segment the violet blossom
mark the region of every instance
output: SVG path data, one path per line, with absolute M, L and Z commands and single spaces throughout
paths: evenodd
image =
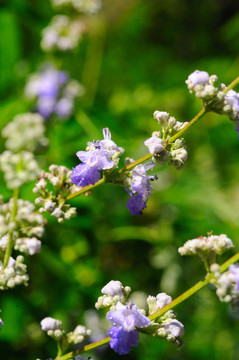
M 109 170 L 118 167 L 119 156 L 124 152 L 124 149 L 117 146 L 111 139 L 111 134 L 108 128 L 104 128 L 103 131 L 104 138 L 105 139 L 87 143 L 87 151 L 78 151 L 76 155 L 83 162 L 74 168 L 71 177 L 72 183 L 81 186 L 93 185 L 100 180 L 100 170 Z
M 147 171 L 156 165 L 153 163 L 149 163 L 144 165 L 141 164 L 136 166 L 132 172 L 132 181 L 130 185 L 130 190 L 125 189 L 129 192 L 131 198 L 127 202 L 127 206 L 132 215 L 139 215 L 146 206 L 148 200 L 151 193 L 152 185 L 151 187 L 150 180 L 155 180 L 155 177 L 147 175 Z
M 68 118 L 73 112 L 73 107 L 75 98 L 83 94 L 83 87 L 75 80 L 70 80 L 67 72 L 63 71 L 59 71 L 51 64 L 48 63 L 43 65 L 40 71 L 30 76 L 29 80 L 25 88 L 25 96 L 31 99 L 36 99 L 36 106 L 38 113 L 47 119 L 53 114 L 55 114 L 62 119 Z
M 150 320 L 145 316 L 140 314 L 138 307 L 133 303 L 127 304 L 129 305 L 124 305 L 119 301 L 116 306 L 116 310 L 111 311 L 107 313 L 107 320 L 114 325 L 109 329 L 108 334 L 111 338 L 110 343 L 110 347 L 116 352 L 120 354 L 127 354 L 132 346 L 137 346 L 139 336 L 136 328 L 142 328 L 150 326 Z

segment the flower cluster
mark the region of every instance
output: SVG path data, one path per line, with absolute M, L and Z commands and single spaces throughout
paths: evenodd
M 217 264 L 213 264 L 210 269 L 214 274 L 214 278 L 212 282 L 216 287 L 217 288 L 216 293 L 221 301 L 224 302 L 230 302 L 233 307 L 238 307 L 239 305 L 239 265 L 230 265 L 229 267 L 229 271 L 227 271 L 221 274 L 220 270 L 220 266 Z
M 47 335 L 58 341 L 62 351 L 64 351 L 71 345 L 73 345 L 78 344 L 82 342 L 88 337 L 91 335 L 91 330 L 87 329 L 85 326 L 81 325 L 76 326 L 76 327 L 72 332 L 66 333 L 62 328 L 62 322 L 59 320 L 49 317 L 45 317 L 41 322 L 41 329 L 46 332 L 47 332 Z
M 13 152 L 17 152 L 23 150 L 34 152 L 37 148 L 47 146 L 49 141 L 44 136 L 45 129 L 44 124 L 44 120 L 42 116 L 38 114 L 30 113 L 26 113 L 15 116 L 13 120 L 4 127 L 2 131 L 2 136 L 7 139 L 5 144 L 6 148 Z
M 226 91 L 226 84 L 219 84 L 216 88 L 215 84 L 218 80 L 216 75 L 209 76 L 208 72 L 196 70 L 190 75 L 186 81 L 189 91 L 195 94 L 199 98 L 203 100 L 204 107 L 208 110 L 213 111 L 217 113 L 227 115 L 235 124 L 236 130 L 239 131 L 239 93 L 233 90 Z
M 92 142 L 88 142 L 87 145 L 86 151 L 78 151 L 76 155 L 83 162 L 74 168 L 71 177 L 72 183 L 83 187 L 91 184 L 93 185 L 100 180 L 101 175 L 100 172 L 102 170 L 104 174 L 108 174 L 114 169 L 118 167 L 119 157 L 123 154 L 124 150 L 123 148 L 117 146 L 111 139 L 111 134 L 108 128 L 104 128 L 103 131 L 104 139 Z
M 66 7 L 71 8 L 79 12 L 90 14 L 94 14 L 98 12 L 100 10 L 101 6 L 101 0 L 51 0 L 53 7 L 57 8 Z
M 77 47 L 82 36 L 85 31 L 85 25 L 79 20 L 73 20 L 69 17 L 65 15 L 57 15 L 52 18 L 50 23 L 42 32 L 41 49 L 47 52 L 58 50 L 61 51 L 68 51 L 76 48 Z
M 25 87 L 25 96 L 31 99 L 37 99 L 36 107 L 38 112 L 45 118 L 47 118 L 53 114 L 55 114 L 61 119 L 67 119 L 73 112 L 74 102 L 76 98 L 82 95 L 84 91 L 80 83 L 73 79 L 69 79 L 69 74 L 64 71 L 58 71 L 51 63 L 46 63 L 41 67 L 37 73 L 31 75 Z
M 102 289 L 102 293 L 106 294 L 105 297 L 100 297 L 96 305 L 97 309 L 101 308 L 110 307 L 110 311 L 106 315 L 107 320 L 114 325 L 109 329 L 108 334 L 110 338 L 110 347 L 116 352 L 120 354 L 127 354 L 133 346 L 137 346 L 139 337 L 138 331 L 144 328 L 143 332 L 149 335 L 162 338 L 172 342 L 178 346 L 182 344 L 180 337 L 184 332 L 184 328 L 182 324 L 175 319 L 176 315 L 173 311 L 168 311 L 162 316 L 151 322 L 149 318 L 145 316 L 145 309 L 139 309 L 132 301 L 128 301 L 124 294 L 127 287 L 122 286 L 121 282 L 112 280 Z M 147 300 L 149 310 L 149 314 L 152 314 L 171 302 L 172 298 L 165 293 L 157 294 L 157 297 L 149 296 Z
M 191 73 L 186 81 L 186 83 L 190 92 L 190 93 L 194 93 L 197 97 L 202 99 L 205 102 L 209 101 L 215 98 L 215 97 L 219 90 L 220 89 L 214 86 L 214 85 L 218 80 L 217 76 L 215 75 L 210 76 L 207 72 L 203 71 L 195 70 L 192 74 Z M 220 88 L 221 92 L 224 88 L 223 84 Z
M 13 230 L 14 249 L 23 252 L 27 254 L 32 255 L 40 251 L 41 247 L 41 241 L 38 239 L 43 236 L 44 230 L 44 220 L 42 215 L 35 213 L 35 206 L 29 202 L 21 199 L 17 199 L 17 209 L 14 221 L 12 221 L 11 215 L 13 210 L 14 200 L 10 199 L 8 203 L 3 203 L 0 198 L 0 259 L 3 258 L 7 248 L 9 237 L 9 232 Z
M 13 153 L 7 150 L 0 155 L 0 168 L 4 173 L 4 177 L 6 182 L 9 189 L 15 189 L 20 187 L 24 184 L 30 181 L 35 180 L 39 176 L 41 172 L 35 159 L 34 160 L 34 155 L 30 152 L 26 151 L 22 151 L 19 153 Z
M 186 241 L 186 242 L 183 246 L 178 249 L 180 255 L 201 255 L 201 253 L 213 253 L 219 255 L 221 255 L 226 251 L 234 246 L 231 240 L 224 234 L 220 234 L 222 235 L 210 235 L 206 237 L 202 236 L 199 237 L 191 240 Z
M 57 218 L 60 223 L 64 222 L 64 220 L 68 220 L 72 217 L 76 215 L 76 208 L 72 207 L 68 204 L 65 203 L 67 196 L 75 191 L 76 187 L 72 185 L 70 180 L 72 172 L 63 166 L 51 165 L 49 168 L 50 172 L 42 172 L 41 176 L 39 180 L 33 189 L 33 192 L 39 195 L 35 200 L 36 205 L 40 206 L 39 213 L 48 212 L 53 216 Z
M 180 337 L 184 335 L 184 328 L 183 324 L 176 319 L 176 314 L 173 310 L 169 310 L 161 317 L 156 319 L 152 324 L 152 328 L 154 329 L 153 336 L 161 338 L 165 338 L 168 341 L 172 342 L 176 346 L 181 347 L 183 343 Z M 150 315 L 153 314 L 161 309 L 165 306 L 171 303 L 172 299 L 171 297 L 165 293 L 160 293 L 155 297 L 150 295 L 147 299 L 148 306 Z
M 180 255 L 197 255 L 204 263 L 208 271 L 209 269 L 209 265 L 215 263 L 217 255 L 222 255 L 226 251 L 234 246 L 232 242 L 225 234 L 217 235 L 210 235 L 210 233 L 207 237 L 201 236 L 198 238 L 186 241 L 184 245 L 178 249 Z
M 4 269 L 3 262 L 0 261 L 0 290 L 4 290 L 15 287 L 16 285 L 20 285 L 22 284 L 26 286 L 28 281 L 29 277 L 26 273 L 27 272 L 27 268 L 25 264 L 24 265 L 24 260 L 23 256 L 17 256 L 16 260 L 14 260 L 11 256 L 7 265 Z
M 158 122 L 161 127 L 161 131 L 153 132 L 152 137 L 143 143 L 148 147 L 149 151 L 153 155 L 153 161 L 157 163 L 163 164 L 166 162 L 176 167 L 176 169 L 182 169 L 186 160 L 188 156 L 185 143 L 183 138 L 178 138 L 172 143 L 167 143 L 167 149 L 163 148 L 163 144 L 162 141 L 166 142 L 174 135 L 185 127 L 189 122 L 179 122 L 173 117 L 168 114 L 170 113 L 159 111 L 154 111 L 154 117 Z

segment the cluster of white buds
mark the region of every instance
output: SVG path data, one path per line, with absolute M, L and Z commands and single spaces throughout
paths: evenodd
M 25 264 L 24 265 L 24 260 L 23 256 L 17 256 L 16 260 L 10 257 L 8 264 L 4 269 L 3 262 L 0 262 L 0 289 L 2 290 L 6 290 L 6 289 L 15 287 L 16 285 L 20 285 L 22 284 L 26 286 L 28 281 L 29 277 L 26 272 L 27 272 L 27 268 Z
M 94 14 L 98 12 L 100 10 L 101 6 L 101 0 L 51 0 L 53 7 L 58 8 L 64 7 L 71 8 L 79 12 L 90 14 Z
M 158 122 L 161 127 L 161 131 L 156 131 L 152 133 L 152 137 L 148 139 L 143 143 L 147 146 L 152 156 L 153 154 L 153 161 L 158 163 L 163 164 L 167 162 L 171 165 L 175 166 L 177 169 L 181 169 L 183 167 L 188 155 L 186 150 L 186 146 L 183 138 L 176 139 L 174 143 L 167 143 L 168 140 L 175 134 L 182 129 L 189 123 L 185 122 L 178 122 L 175 118 L 170 116 L 168 112 L 156 111 L 154 113 L 154 117 Z M 167 149 L 165 146 L 165 142 L 167 145 Z
M 48 212 L 53 216 L 57 218 L 59 223 L 65 222 L 63 220 L 68 220 L 72 217 L 76 215 L 76 208 L 72 207 L 68 204 L 65 203 L 67 196 L 76 190 L 76 186 L 72 186 L 71 181 L 71 175 L 72 171 L 63 166 L 51 165 L 49 168 L 50 172 L 43 172 L 39 180 L 32 191 L 40 196 L 35 199 L 36 205 L 40 206 L 39 213 Z M 53 186 L 54 191 L 51 190 Z
M 42 215 L 34 213 L 35 207 L 32 203 L 19 199 L 17 201 L 17 210 L 14 222 L 11 220 L 11 216 L 13 209 L 14 204 L 14 200 L 10 199 L 8 203 L 3 203 L 0 197 L 0 258 L 3 258 L 7 247 L 8 241 L 8 236 L 9 231 L 13 231 L 14 249 L 32 255 L 40 251 L 41 247 L 41 241 L 37 238 L 41 238 L 44 232 L 44 220 Z
M 69 17 L 65 15 L 57 15 L 52 18 L 50 23 L 42 32 L 41 48 L 46 52 L 55 50 L 66 51 L 71 50 L 77 47 L 82 36 L 85 31 L 85 25 L 81 21 L 77 20 L 73 20 Z
M 220 301 L 225 302 L 232 303 L 230 304 L 234 307 L 238 307 L 239 305 L 239 266 L 237 265 L 230 265 L 229 267 L 229 271 L 227 271 L 223 273 L 221 273 L 219 265 L 215 263 L 211 265 L 210 269 L 213 274 L 214 274 L 214 278 L 212 282 L 216 287 L 217 288 L 216 293 L 220 300 Z
M 83 342 L 87 337 L 91 335 L 91 330 L 87 329 L 85 326 L 81 325 L 76 326 L 76 327 L 72 332 L 66 333 L 62 328 L 62 322 L 59 320 L 49 317 L 45 317 L 41 322 L 41 329 L 46 332 L 48 336 L 52 337 L 54 340 L 58 341 L 59 345 L 60 346 L 62 351 L 65 351 L 70 345 L 74 345 Z
M 237 128 L 236 129 L 238 132 L 239 110 L 239 93 L 233 90 L 226 91 L 226 84 L 219 84 L 216 88 L 215 84 L 218 79 L 216 75 L 209 76 L 208 72 L 202 71 L 197 70 L 190 74 L 186 82 L 186 83 L 190 92 L 195 94 L 197 97 L 202 99 L 205 107 L 209 110 L 222 114 L 227 115 L 231 120 L 235 122 Z
M 33 152 L 39 147 L 43 147 L 48 145 L 48 140 L 44 136 L 45 127 L 44 129 L 44 119 L 41 115 L 33 113 L 25 113 L 15 116 L 13 120 L 4 127 L 2 131 L 2 136 L 7 139 L 6 144 L 6 148 L 14 152 L 25 150 Z
M 61 321 L 50 317 L 45 317 L 41 322 L 41 329 L 46 332 L 47 332 L 47 335 L 50 336 L 56 340 L 59 341 L 65 334 L 64 330 L 62 330 L 62 323 Z
M 170 296 L 165 293 L 159 293 L 156 297 L 152 296 L 148 296 L 147 301 L 148 306 L 150 315 L 154 313 L 170 303 L 171 303 L 172 299 L 171 296 Z
M 197 97 L 202 99 L 205 103 L 206 102 L 210 101 L 216 98 L 218 93 L 219 92 L 225 89 L 225 85 L 221 84 L 220 83 L 219 87 L 215 87 L 215 83 L 218 81 L 218 77 L 215 75 L 210 76 L 207 72 L 203 71 L 195 70 L 192 74 L 191 73 L 186 81 L 186 83 L 190 92 L 190 93 L 194 93 Z
M 183 129 L 188 123 L 189 122 L 178 122 L 174 117 L 170 116 L 170 114 L 169 113 L 156 110 L 153 115 L 156 120 L 158 121 L 159 125 L 161 125 L 162 129 L 162 135 L 159 133 L 158 132 L 160 138 L 161 136 L 163 140 L 168 140 L 168 139 L 179 131 Z
M 16 250 L 20 250 L 18 251 L 23 252 L 30 255 L 33 255 L 40 252 L 41 250 L 41 241 L 34 237 L 33 238 L 29 238 L 25 237 L 27 238 L 20 238 L 16 239 L 15 245 L 14 248 Z
M 110 307 L 111 310 L 114 310 L 116 305 L 119 301 L 124 304 L 126 301 L 131 291 L 131 289 L 129 286 L 123 287 L 122 282 L 118 281 L 111 280 L 108 284 L 103 287 L 101 291 L 104 295 L 99 297 L 95 305 L 95 306 L 97 310 Z
M 77 344 L 82 342 L 86 339 L 85 338 L 90 336 L 92 332 L 91 330 L 86 328 L 86 327 L 82 325 L 78 325 L 74 330 L 75 331 L 67 333 L 67 340 L 69 344 Z
M 22 151 L 19 153 L 15 154 L 8 150 L 3 152 L 0 156 L 0 168 L 4 173 L 4 177 L 6 182 L 9 189 L 15 189 L 20 187 L 24 184 L 28 182 L 36 179 L 40 174 L 40 170 L 36 161 L 32 153 L 27 151 Z
M 202 236 L 199 237 L 191 240 L 186 241 L 186 242 L 183 246 L 178 249 L 180 255 L 197 255 L 201 256 L 202 253 L 206 254 L 207 253 L 211 254 L 212 253 L 219 255 L 221 255 L 226 251 L 234 246 L 231 240 L 224 234 L 220 234 L 222 235 L 210 235 L 206 237 Z
M 159 318 L 153 321 L 151 328 L 153 331 L 153 336 L 157 337 L 164 338 L 168 341 L 173 342 L 176 346 L 180 347 L 183 343 L 180 337 L 184 335 L 184 328 L 183 324 L 176 319 L 176 315 L 174 311 L 170 310 L 163 315 Z M 149 314 L 152 314 L 161 309 L 165 306 L 169 304 L 172 300 L 171 296 L 170 296 L 165 293 L 159 293 L 156 297 L 152 296 L 147 297 L 147 301 L 149 310 Z

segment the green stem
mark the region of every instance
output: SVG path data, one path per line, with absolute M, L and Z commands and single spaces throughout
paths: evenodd
M 64 355 L 59 357 L 58 355 L 55 359 L 56 360 L 66 360 L 71 359 L 80 354 L 94 349 L 107 344 L 109 343 L 110 339 L 109 337 L 106 338 L 101 340 L 85 346 L 81 349 L 73 351 Z
M 193 295 L 207 285 L 213 279 L 214 275 L 213 273 L 208 273 L 204 280 L 200 281 L 193 286 L 175 299 L 170 303 L 159 310 L 153 314 L 152 314 L 147 317 L 151 320 L 154 320 L 161 316 L 165 313 L 184 301 L 188 298 Z M 54 360 L 67 360 L 71 359 L 80 354 L 84 352 L 90 351 L 94 349 L 109 343 L 110 338 L 109 337 L 85 346 L 79 350 L 73 351 L 62 356 L 57 356 Z M 223 264 L 221 266 L 221 273 L 228 269 L 229 266 L 239 260 L 239 252 L 238 252 Z
M 3 264 L 4 268 L 6 268 L 8 264 L 10 256 L 11 256 L 12 252 L 13 244 L 14 244 L 13 237 L 14 230 L 10 230 L 8 235 L 9 235 L 8 243 L 6 251 L 4 258 L 4 262 Z M 19 189 L 14 189 L 13 194 L 13 205 L 11 217 L 10 222 L 14 222 L 17 212 L 17 202 L 19 193 Z
M 226 88 L 223 92 L 225 93 L 227 92 L 239 84 L 239 76 L 231 82 Z
M 177 139 L 183 135 L 196 123 L 208 112 L 204 107 L 186 126 L 177 132 L 177 133 L 167 140 L 165 146 L 173 142 Z M 136 166 L 147 160 L 149 160 L 152 156 L 154 156 L 149 153 L 139 159 L 131 163 L 117 171 L 115 174 L 121 174 L 132 169 Z M 102 179 L 97 182 L 97 183 L 93 185 L 89 185 L 83 188 L 79 191 L 72 194 L 67 197 L 67 201 L 73 198 L 83 194 L 88 191 L 100 185 L 106 181 Z M 239 76 L 229 84 L 224 91 L 225 94 L 227 92 L 234 87 L 239 84 Z
M 92 190 L 94 188 L 104 183 L 105 183 L 106 179 L 104 176 L 102 179 L 100 179 L 97 183 L 93 185 L 89 185 L 74 193 L 67 196 L 67 200 L 69 200 L 73 198 L 81 195 Z

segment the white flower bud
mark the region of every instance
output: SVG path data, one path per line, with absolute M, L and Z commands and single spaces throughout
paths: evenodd
M 56 319 L 49 317 L 45 317 L 41 322 L 41 326 L 42 330 L 48 332 L 50 330 L 56 330 L 61 328 L 62 324 L 62 322 Z

